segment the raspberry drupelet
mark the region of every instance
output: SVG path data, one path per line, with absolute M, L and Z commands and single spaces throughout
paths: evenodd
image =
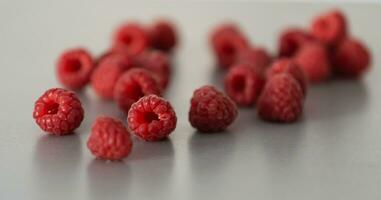
M 278 43 L 278 56 L 281 57 L 291 57 L 305 44 L 309 42 L 313 41 L 313 39 L 311 35 L 305 31 L 301 29 L 297 28 L 290 28 L 281 33 Z
M 125 53 L 129 55 L 134 56 L 142 52 L 146 49 L 149 48 L 149 37 L 147 32 L 146 31 L 140 24 L 136 23 L 126 23 L 119 27 L 115 33 L 113 40 L 113 46 L 112 51 L 115 52 L 120 52 Z
M 176 46 L 177 40 L 176 28 L 175 27 L 172 23 L 167 20 L 158 20 L 153 23 L 153 24 L 149 29 L 150 43 L 153 48 L 167 52 L 169 52 Z
M 256 70 L 260 75 L 264 75 L 265 72 L 268 66 L 271 62 L 271 58 L 270 56 L 264 48 L 256 47 L 252 48 L 249 48 L 241 50 L 238 54 L 235 63 L 244 63 L 249 64 L 256 69 Z
M 316 17 L 311 24 L 311 31 L 313 36 L 317 39 L 323 43 L 327 45 L 333 45 L 337 43 L 347 35 L 347 24 L 346 19 L 344 15 L 341 11 L 337 10 L 332 10 L 330 11 L 322 14 Z
M 125 126 L 118 120 L 114 119 L 110 117 L 98 117 L 92 126 L 91 133 L 87 142 L 87 147 L 95 157 L 102 159 L 116 161 L 121 160 L 129 155 L 133 146 L 130 134 Z
M 89 82 L 90 76 L 92 72 L 94 64 L 93 65 L 93 60 L 89 52 L 82 48 L 75 48 L 66 51 L 59 57 L 56 68 L 56 74 L 58 79 L 62 85 L 70 89 L 76 90 L 82 88 Z
M 63 135 L 72 134 L 75 129 L 79 127 L 84 117 L 84 111 L 80 101 L 74 93 L 70 91 L 63 89 L 58 88 L 54 88 L 46 91 L 35 103 L 33 114 L 33 118 L 34 118 L 38 126 L 44 131 L 50 134 L 57 135 Z
M 156 95 L 151 94 L 141 98 L 141 99 L 132 105 L 127 117 L 128 125 L 131 131 L 137 136 L 141 139 L 148 141 L 156 141 L 161 140 L 165 138 L 174 131 L 176 127 L 177 119 L 175 112 L 172 107 L 170 103 L 164 99 Z

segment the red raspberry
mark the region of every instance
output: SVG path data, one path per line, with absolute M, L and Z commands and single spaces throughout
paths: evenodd
M 160 95 L 160 90 L 155 79 L 153 78 L 147 70 L 134 68 L 123 73 L 119 79 L 114 87 L 114 99 L 121 109 L 127 114 L 132 104 L 139 100 L 142 97 L 149 94 L 153 94 Z
M 176 127 L 177 119 L 176 115 L 172 107 L 169 102 L 162 98 L 152 94 L 144 97 L 132 105 L 130 110 L 128 113 L 128 117 L 127 119 L 130 130 L 137 136 L 142 139 L 146 141 L 156 141 L 161 140 L 165 138 L 174 131 Z
M 102 159 L 111 160 L 120 160 L 128 156 L 131 151 L 132 147 L 132 141 L 130 137 L 130 134 L 125 126 L 118 120 L 108 117 L 98 117 L 92 126 L 91 133 L 87 142 L 87 146 L 91 153 L 98 158 Z
M 151 44 L 154 48 L 164 51 L 168 52 L 172 50 L 176 45 L 177 41 L 176 30 L 173 24 L 168 21 L 164 20 L 159 20 L 154 23 L 150 29 L 149 32 Z
M 91 83 L 94 90 L 100 97 L 107 99 L 113 99 L 113 93 L 114 87 L 118 79 L 123 73 L 125 71 L 133 67 L 132 62 L 129 56 L 118 54 L 111 54 L 101 60 L 97 67 L 94 71 L 91 77 Z
M 223 35 L 227 33 L 229 34 L 230 33 L 238 35 L 242 35 L 240 29 L 235 24 L 231 23 L 225 23 L 218 26 L 211 32 L 210 37 L 210 44 L 211 46 L 215 46 L 217 38 L 221 35 Z
M 113 51 L 115 52 L 119 52 L 126 53 L 133 56 L 138 54 L 142 52 L 149 47 L 149 39 L 148 34 L 139 24 L 135 23 L 128 23 L 123 25 L 116 31 L 116 32 L 114 36 L 113 47 Z
M 217 132 L 225 130 L 236 118 L 238 114 L 236 106 L 232 100 L 212 86 L 204 86 L 194 91 L 193 96 L 191 100 L 191 104 L 189 114 L 189 120 L 192 126 L 202 132 Z
M 225 90 L 229 97 L 233 99 L 238 105 L 247 106 L 252 106 L 256 101 L 261 91 L 264 81 L 260 75 L 249 65 L 245 64 L 237 64 L 232 67 L 229 71 L 225 77 L 224 83 L 225 87 Z
M 279 39 L 279 57 L 289 57 L 294 56 L 294 55 L 300 48 L 300 47 L 309 42 L 313 40 L 311 35 L 310 35 L 305 31 L 301 29 L 295 28 L 291 28 L 289 29 L 288 29 L 282 33 Z
M 329 78 L 331 74 L 331 67 L 328 55 L 326 49 L 322 45 L 315 43 L 310 43 L 303 46 L 294 57 L 294 61 L 299 65 L 304 72 L 310 82 L 315 83 L 321 82 Z
M 57 63 L 56 72 L 58 78 L 61 83 L 66 87 L 72 89 L 80 89 L 84 87 L 89 81 L 90 76 L 93 68 L 93 61 L 91 56 L 85 49 L 79 48 L 74 48 L 76 49 L 71 49 L 64 52 L 59 58 Z
M 249 49 L 245 49 L 240 51 L 238 54 L 237 58 L 236 63 L 246 63 L 252 65 L 257 71 L 260 75 L 263 75 L 266 69 L 270 63 L 271 62 L 271 58 L 265 49 L 261 48 L 251 48 Z
M 266 79 L 269 80 L 275 75 L 283 73 L 287 73 L 291 75 L 300 85 L 304 96 L 306 95 L 307 91 L 307 80 L 306 75 L 305 75 L 303 70 L 291 59 L 287 58 L 283 58 L 276 60 L 267 71 L 266 75 Z
M 346 38 L 334 49 L 334 53 L 333 57 L 334 65 L 336 72 L 340 75 L 344 77 L 351 78 L 361 77 L 368 69 L 371 62 L 371 56 L 367 47 L 362 43 L 358 40 L 351 38 Z
M 257 111 L 259 116 L 263 119 L 267 121 L 282 122 L 288 123 L 296 121 L 300 117 L 302 113 L 303 107 L 303 94 L 300 86 L 294 78 L 288 74 L 284 73 L 272 76 L 265 86 L 261 95 L 258 100 L 257 107 Z
M 72 134 L 75 129 L 79 127 L 84 117 L 84 111 L 80 101 L 74 93 L 70 91 L 63 89 L 58 88 L 54 88 L 46 91 L 35 103 L 33 114 L 33 117 L 41 129 L 51 134 L 56 135 L 63 135 Z
M 347 27 L 346 20 L 344 15 L 341 11 L 337 10 L 333 10 L 319 16 L 314 19 L 311 25 L 311 31 L 314 37 L 318 39 L 320 41 L 326 44 L 331 45 L 335 44 L 345 37 L 347 34 Z

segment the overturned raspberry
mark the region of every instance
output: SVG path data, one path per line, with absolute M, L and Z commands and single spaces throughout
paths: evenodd
M 144 69 L 133 68 L 123 73 L 119 79 L 114 87 L 114 99 L 120 108 L 127 114 L 132 104 L 139 100 L 142 97 L 146 95 L 153 94 L 160 95 L 160 90 L 155 79 L 150 75 L 150 72 Z
M 192 126 L 202 132 L 217 132 L 225 130 L 236 118 L 238 114 L 237 109 L 233 101 L 228 97 L 222 93 L 212 86 L 204 86 L 194 91 L 193 96 L 191 100 L 191 104 L 189 114 L 189 120 Z
M 257 71 L 247 64 L 238 64 L 233 66 L 226 75 L 224 80 L 225 90 L 228 96 L 235 101 L 238 105 L 245 106 L 252 106 L 256 101 L 261 91 L 264 81 L 261 75 L 259 75 Z
M 290 123 L 295 121 L 302 115 L 303 107 L 303 96 L 302 91 L 300 86 L 294 78 L 290 75 L 286 73 L 273 75 L 270 80 L 268 80 L 257 103 L 257 113 L 263 120 L 277 122 Z
M 237 56 L 236 63 L 244 63 L 249 64 L 256 69 L 259 74 L 262 75 L 264 74 L 266 69 L 270 63 L 271 62 L 271 58 L 270 56 L 265 49 L 261 48 L 247 48 L 249 49 L 244 49 L 239 52 Z
M 149 30 L 150 41 L 152 46 L 153 47 L 160 50 L 168 52 L 172 50 L 176 45 L 177 41 L 176 30 L 173 24 L 168 21 L 164 20 L 160 20 L 155 22 Z
M 266 75 L 266 79 L 268 80 L 272 78 L 273 76 L 278 74 L 287 73 L 294 77 L 296 81 L 300 84 L 304 96 L 305 96 L 307 92 L 307 80 L 306 75 L 305 75 L 303 70 L 291 59 L 287 58 L 283 58 L 276 60 L 267 71 Z
M 210 34 L 210 41 L 209 41 L 211 46 L 215 46 L 217 38 L 227 33 L 228 34 L 232 33 L 233 34 L 238 35 L 242 35 L 242 34 L 239 27 L 232 23 L 225 23 L 216 27 Z
M 314 37 L 325 44 L 329 45 L 333 45 L 340 41 L 342 39 L 347 35 L 347 23 L 344 15 L 341 11 L 337 10 L 333 10 L 319 16 L 314 19 L 311 25 L 311 31 Z
M 139 24 L 135 23 L 129 23 L 122 25 L 116 32 L 114 36 L 114 38 L 112 52 L 119 52 L 126 53 L 126 54 L 134 56 L 142 52 L 149 47 L 149 38 L 148 34 Z
M 172 107 L 169 102 L 162 98 L 155 95 L 149 95 L 142 98 L 131 106 L 127 119 L 130 130 L 137 136 L 142 139 L 146 141 L 156 141 L 161 140 L 165 138 L 174 131 L 176 127 L 177 119 L 176 115 Z
M 367 47 L 362 43 L 358 40 L 351 38 L 346 38 L 339 44 L 338 44 L 334 50 L 333 56 L 334 68 L 338 75 L 349 78 L 357 78 L 362 76 L 369 68 L 371 61 L 371 56 Z
M 331 73 L 331 67 L 328 55 L 325 47 L 317 43 L 310 43 L 303 46 L 294 57 L 294 60 L 299 67 L 303 70 L 308 80 L 312 83 L 317 83 L 326 80 L 330 77 Z
M 301 29 L 295 28 L 291 28 L 289 29 L 288 29 L 282 33 L 279 39 L 279 47 L 278 51 L 279 57 L 291 57 L 305 44 L 313 40 L 312 36 L 310 35 L 305 31 Z
M 133 64 L 131 59 L 129 56 L 120 54 L 112 54 L 107 56 L 101 60 L 97 67 L 94 71 L 91 77 L 91 83 L 94 90 L 99 96 L 105 99 L 113 99 L 113 93 L 114 87 L 118 79 L 123 73 L 125 71 L 132 68 Z
M 35 103 L 33 114 L 33 117 L 40 128 L 44 131 L 54 135 L 63 135 L 72 134 L 75 129 L 79 127 L 84 117 L 84 111 L 80 101 L 74 93 L 70 91 L 63 89 L 58 88 L 54 88 L 46 91 Z
M 63 53 L 59 58 L 57 64 L 56 70 L 56 74 L 61 84 L 68 88 L 73 89 L 80 89 L 84 87 L 89 81 L 91 73 L 93 69 L 93 61 L 91 56 L 85 49 L 79 48 L 74 48 L 76 49 L 71 49 Z
M 120 160 L 126 157 L 130 154 L 132 147 L 132 141 L 130 137 L 130 134 L 125 126 L 118 120 L 108 117 L 98 117 L 94 123 L 92 127 L 90 136 L 87 142 L 87 147 L 95 157 L 102 159 L 115 161 L 116 160 Z

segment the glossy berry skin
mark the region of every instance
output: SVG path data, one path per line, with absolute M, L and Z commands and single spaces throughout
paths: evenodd
M 300 85 L 304 96 L 306 96 L 307 92 L 307 80 L 306 76 L 303 71 L 292 59 L 288 58 L 282 58 L 273 62 L 273 63 L 266 73 L 266 78 L 267 80 L 271 79 L 274 75 L 285 73 L 290 74 Z
M 143 140 L 148 141 L 158 141 L 164 139 L 174 131 L 176 127 L 177 119 L 175 112 L 172 107 L 170 103 L 164 99 L 156 95 L 147 95 L 132 105 L 129 111 L 127 119 L 130 130 L 138 137 Z
M 297 28 L 290 28 L 281 33 L 278 43 L 278 56 L 281 57 L 290 57 L 294 56 L 297 51 L 305 44 L 309 42 L 313 41 L 313 39 L 311 35 L 305 31 L 301 29 Z
M 189 120 L 192 126 L 201 132 L 211 133 L 212 132 L 220 132 L 226 129 L 229 125 L 233 123 L 236 118 L 238 114 L 236 104 L 228 97 L 222 93 L 212 86 L 204 86 L 196 90 L 195 90 L 191 99 L 191 104 L 189 112 Z
M 236 63 L 242 63 L 249 64 L 256 69 L 257 72 L 261 75 L 263 75 L 271 61 L 272 60 L 270 56 L 264 48 L 254 47 L 255 48 L 250 48 L 241 50 L 238 54 L 237 58 Z
M 244 106 L 250 106 L 254 105 L 261 91 L 264 84 L 264 81 L 261 75 L 259 75 L 257 71 L 247 64 L 238 64 L 233 66 L 226 75 L 224 81 L 225 90 L 227 95 L 237 103 L 237 105 Z
M 90 151 L 95 157 L 106 160 L 117 161 L 127 157 L 130 153 L 133 145 L 130 134 L 125 126 L 118 120 L 114 119 L 110 117 L 98 117 L 92 126 L 91 133 L 87 142 L 87 146 Z
M 327 12 L 320 15 L 315 18 L 311 24 L 311 32 L 314 37 L 323 43 L 327 45 L 333 45 L 337 43 L 347 35 L 347 24 L 346 19 L 344 15 L 341 11 L 337 10 L 333 10 L 328 12 Z
M 139 100 L 142 97 L 146 95 L 153 94 L 160 95 L 160 89 L 155 79 L 151 75 L 149 71 L 142 69 L 135 68 L 130 70 L 129 70 L 122 74 L 122 75 L 118 80 L 114 88 L 114 99 L 118 105 L 121 109 L 123 111 L 127 114 L 132 104 Z
M 317 43 L 310 43 L 303 46 L 294 57 L 294 60 L 299 67 L 303 70 L 307 78 L 310 83 L 319 83 L 328 79 L 331 75 L 332 69 L 326 48 L 324 46 Z
M 76 48 L 65 51 L 60 57 L 57 62 L 56 69 L 56 73 L 57 77 L 61 84 L 67 88 L 75 90 L 83 88 L 89 82 L 90 76 L 92 72 L 94 64 L 93 65 L 93 60 L 89 52 L 82 48 Z
M 351 38 L 347 38 L 342 40 L 342 42 L 336 46 L 334 50 L 333 57 L 334 67 L 335 71 L 339 76 L 347 78 L 357 78 L 361 77 L 364 73 L 368 71 L 371 61 L 371 56 L 369 51 L 367 47 L 363 43 L 356 39 Z
M 33 118 L 34 118 L 38 126 L 44 131 L 50 134 L 57 135 L 65 135 L 72 134 L 75 129 L 79 127 L 84 117 L 84 111 L 80 101 L 77 97 L 75 93 L 64 89 L 57 88 L 53 88 L 46 91 L 35 103 L 33 114 Z
M 273 76 L 270 80 L 268 80 L 263 90 L 261 95 L 258 100 L 257 107 L 257 113 L 260 118 L 266 121 L 278 122 L 285 123 L 289 123 L 294 122 L 298 120 L 302 114 L 303 110 L 303 94 L 300 86 L 297 82 L 291 75 L 287 74 L 278 74 Z
M 147 31 L 141 26 L 137 23 L 126 23 L 119 27 L 115 33 L 113 40 L 113 46 L 112 51 L 114 52 L 118 52 L 125 53 L 129 55 L 133 56 L 137 55 L 142 52 L 149 47 L 149 37 Z
M 133 64 L 132 60 L 129 56 L 121 54 L 110 54 L 102 59 L 93 73 L 91 77 L 91 83 L 92 87 L 98 96 L 104 99 L 113 99 L 113 95 L 114 87 L 119 77 L 126 71 L 132 68 Z
M 176 29 L 172 23 L 166 20 L 158 20 L 150 27 L 149 32 L 150 39 L 151 45 L 153 48 L 167 52 L 171 51 L 176 45 L 177 41 L 177 38 Z

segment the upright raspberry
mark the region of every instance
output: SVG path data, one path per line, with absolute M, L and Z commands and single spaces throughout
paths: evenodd
M 166 20 L 158 20 L 150 27 L 149 32 L 150 39 L 152 47 L 153 47 L 160 50 L 168 52 L 172 50 L 176 45 L 177 41 L 176 29 L 172 23 Z
M 232 23 L 223 23 L 215 28 L 210 34 L 210 39 L 209 41 L 211 46 L 215 46 L 217 38 L 221 36 L 221 35 L 228 34 L 243 35 L 239 27 Z
M 130 137 L 130 134 L 124 125 L 118 120 L 108 117 L 98 117 L 94 123 L 92 127 L 90 136 L 87 142 L 87 147 L 95 157 L 102 159 L 115 161 L 116 160 L 121 160 L 129 155 L 131 151 L 132 147 L 132 141 Z
M 59 57 L 56 68 L 56 74 L 61 84 L 68 88 L 73 89 L 80 89 L 84 87 L 89 81 L 91 73 L 93 69 L 93 60 L 89 52 L 82 48 L 71 49 L 66 51 Z
M 176 115 L 172 107 L 169 102 L 162 98 L 155 95 L 149 95 L 142 98 L 131 106 L 127 119 L 130 130 L 137 136 L 142 139 L 146 141 L 156 141 L 161 140 L 165 138 L 174 131 L 176 127 L 177 119 Z
M 33 114 L 33 118 L 42 130 L 50 134 L 57 135 L 63 135 L 72 134 L 75 129 L 79 127 L 84 117 L 84 111 L 80 101 L 74 93 L 70 91 L 63 89 L 58 88 L 54 88 L 46 91 L 35 103 Z
M 189 120 L 192 126 L 202 132 L 217 132 L 225 130 L 229 125 L 233 123 L 236 118 L 238 113 L 235 105 L 233 101 L 228 97 L 222 93 L 212 86 L 204 86 L 194 91 L 193 96 L 191 100 L 191 104 L 189 114 Z
M 291 75 L 286 73 L 282 74 L 278 74 L 273 76 L 266 84 L 261 95 L 258 100 L 257 107 L 258 116 L 267 121 L 270 121 L 288 123 L 296 121 L 302 114 L 303 106 L 303 96 L 302 91 L 300 86 L 297 82 Z
M 271 58 L 270 56 L 264 48 L 257 48 L 252 48 L 244 49 L 240 51 L 239 52 L 237 56 L 236 63 L 243 63 L 252 65 L 260 75 L 263 75 L 266 69 L 271 62 Z
M 278 53 L 279 57 L 291 57 L 305 44 L 312 41 L 313 39 L 311 35 L 305 31 L 301 29 L 297 28 L 291 28 L 286 30 L 280 35 L 279 42 Z
M 148 34 L 145 29 L 140 26 L 139 24 L 135 23 L 127 23 L 118 28 L 114 36 L 113 46 L 112 50 L 115 52 L 122 52 L 134 56 L 142 52 L 149 47 L 149 38 Z
M 340 41 L 342 39 L 347 35 L 347 23 L 344 15 L 341 11 L 337 10 L 332 10 L 330 11 L 322 14 L 314 19 L 311 25 L 311 31 L 314 37 L 318 39 L 320 41 L 328 45 L 333 45 Z

